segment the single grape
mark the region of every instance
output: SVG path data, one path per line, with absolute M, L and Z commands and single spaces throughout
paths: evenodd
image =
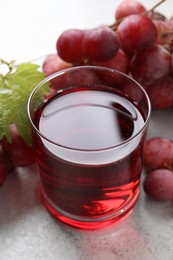
M 62 89 L 66 87 L 67 87 L 66 76 L 66 74 L 60 74 L 58 77 L 56 76 L 50 80 L 50 93 L 51 91 L 50 95 L 51 94 L 55 91 L 60 90 L 58 89 Z
M 19 134 L 15 125 L 11 125 L 11 128 L 12 140 L 10 144 L 5 137 L 2 141 L 2 148 L 5 155 L 12 163 L 13 165 L 18 166 L 27 166 L 33 163 L 35 160 L 34 152 L 32 147 L 30 147 L 27 145 Z
M 8 169 L 6 159 L 3 153 L 2 149 L 0 149 L 0 187 L 3 185 L 6 179 L 8 173 Z
M 72 67 L 72 64 L 67 62 L 66 62 L 60 58 L 58 54 L 51 54 L 47 56 L 42 66 L 42 69 L 46 76 L 50 76 L 50 75 L 55 73 L 61 70 L 66 69 Z M 63 75 L 59 76 L 61 77 L 56 77 L 50 80 L 50 87 L 55 90 L 55 89 L 57 90 L 64 87 L 64 84 L 65 80 Z
M 162 45 L 157 44 L 145 50 L 139 52 L 132 58 L 131 63 L 131 71 L 132 75 L 139 83 L 143 85 L 144 84 L 145 86 L 154 84 L 156 81 L 166 76 L 170 73 L 171 69 L 171 56 L 170 52 L 165 49 Z
M 118 38 L 120 43 L 120 45 L 124 50 L 128 52 L 137 51 L 141 50 L 146 49 L 152 46 L 156 40 L 157 36 L 157 31 L 155 26 L 151 19 L 150 19 L 146 16 L 141 15 L 137 14 L 136 14 L 125 17 L 123 20 L 119 25 L 117 31 Z
M 80 62 L 80 61 L 84 59 L 84 55 L 82 45 L 83 38 L 85 33 L 85 30 L 77 29 L 69 29 L 65 31 L 59 36 L 59 37 L 56 43 L 56 45 L 57 51 L 61 59 L 62 59 L 67 62 L 72 63 Z
M 133 0 L 124 0 L 126 1 L 122 1 L 118 6 L 115 12 L 115 18 L 118 20 L 133 14 L 141 14 L 145 12 L 146 10 L 146 9 L 140 2 Z
M 70 63 L 68 63 L 61 59 L 58 54 L 51 54 L 47 56 L 44 61 L 42 67 L 42 71 L 46 74 L 44 75 L 48 76 L 60 70 L 67 69 L 65 68 L 69 68 L 73 65 Z
M 173 200 L 173 173 L 171 170 L 167 169 L 158 169 L 149 173 L 145 179 L 143 184 L 144 190 L 148 196 L 155 200 L 160 201 L 164 201 Z
M 147 88 L 147 92 L 150 98 L 151 104 L 153 109 L 165 109 L 169 108 L 173 106 L 173 78 L 169 77 L 164 77 L 164 78 L 158 81 L 152 85 Z
M 172 36 L 172 30 L 170 24 L 164 21 L 160 20 L 156 20 L 155 22 L 154 20 L 154 23 L 156 27 L 157 31 L 157 36 L 156 43 L 163 45 L 169 44 L 171 42 Z
M 147 12 L 147 16 L 152 20 L 157 21 L 155 20 L 167 21 L 167 17 L 161 13 L 160 12 L 152 11 L 151 12 Z
M 138 103 L 142 102 L 143 97 L 143 93 L 140 88 L 135 89 L 137 88 L 135 88 L 133 83 L 130 83 L 132 84 L 126 82 L 125 84 L 121 84 L 120 90 L 122 90 L 122 92 L 126 94 L 126 96 L 130 97 L 130 99 L 135 100 L 135 104 L 136 103 L 140 104 Z
M 95 72 L 91 69 L 92 70 L 87 69 L 86 71 L 85 66 L 84 66 L 79 69 L 80 70 L 74 71 L 76 70 L 71 70 L 66 76 L 66 82 L 67 86 L 90 86 L 96 83 L 97 81 L 99 84 L 99 80 Z
M 129 59 L 126 54 L 122 49 L 119 49 L 117 52 L 110 60 L 102 62 L 94 62 L 94 65 L 106 67 L 116 70 L 117 70 L 126 74 L 130 73 L 129 72 L 130 67 L 130 63 Z
M 84 36 L 83 41 L 83 49 L 87 58 L 92 61 L 105 61 L 111 59 L 117 52 L 119 48 L 119 42 L 117 38 L 116 33 L 108 27 L 106 26 L 101 26 L 88 30 L 87 30 Z
M 160 137 L 156 137 L 148 139 L 144 147 L 143 160 L 144 165 L 147 170 L 153 170 L 161 168 L 169 168 L 173 167 L 173 141 L 170 140 L 166 138 Z

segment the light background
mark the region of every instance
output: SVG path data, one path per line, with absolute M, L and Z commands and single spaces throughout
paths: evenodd
M 102 24 L 112 24 L 114 21 L 114 15 L 116 7 L 122 1 L 118 0 L 32 0 L 28 1 L 24 0 L 0 0 L 0 57 L 9 60 L 14 59 L 18 61 L 29 61 L 38 57 L 43 56 L 49 53 L 55 52 L 55 44 L 58 37 L 65 29 L 74 28 L 90 28 Z M 173 4 L 172 0 L 168 0 L 156 9 L 169 17 L 173 14 Z M 158 2 L 158 0 L 146 0 L 148 1 L 140 0 L 148 8 L 150 8 Z

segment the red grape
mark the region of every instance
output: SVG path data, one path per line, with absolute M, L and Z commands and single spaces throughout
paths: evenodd
M 111 59 L 117 52 L 119 48 L 119 42 L 117 38 L 116 33 L 107 26 L 100 26 L 87 31 L 86 32 L 83 39 L 83 49 L 85 52 L 85 56 L 91 60 L 92 61 L 105 61 Z
M 155 137 L 148 140 L 147 141 L 144 148 L 144 156 L 143 158 L 144 162 L 144 166 L 149 170 L 153 170 L 161 168 L 169 168 L 173 167 L 173 141 L 170 140 L 166 138 L 159 137 Z
M 151 47 L 155 41 L 157 37 L 157 31 L 155 26 L 151 19 L 145 16 L 137 14 L 136 14 L 125 17 L 123 20 L 119 25 L 117 30 L 117 34 L 122 48 L 123 49 L 128 52 L 137 51 L 145 49 Z
M 11 126 L 12 140 L 10 144 L 5 137 L 2 141 L 2 145 L 3 151 L 6 157 L 16 166 L 26 166 L 31 164 L 34 162 L 35 158 L 33 150 L 33 148 L 28 146 L 19 134 L 15 125 L 14 124 Z
M 156 25 L 157 32 L 157 36 L 156 43 L 161 44 L 163 45 L 168 44 L 171 42 L 172 36 L 171 27 L 167 22 L 160 20 L 156 20 L 155 22 L 154 20 L 155 27 Z
M 133 100 L 135 100 L 135 103 L 139 103 L 142 102 L 143 97 L 143 93 L 140 88 L 136 88 L 135 89 L 134 84 L 127 84 L 127 81 L 126 84 L 121 84 L 121 87 L 120 88 L 123 92 L 124 93 Z
M 43 64 L 42 69 L 46 76 L 48 76 L 56 72 L 67 68 L 72 67 L 72 64 L 64 61 L 60 58 L 58 54 L 52 54 L 47 56 Z M 60 77 L 56 77 L 50 80 L 50 87 L 57 90 L 57 89 L 65 87 L 64 86 L 64 79 L 63 75 Z
M 58 54 L 51 54 L 47 56 L 44 61 L 42 67 L 42 69 L 46 76 L 48 76 L 60 70 L 62 70 L 68 68 L 72 66 L 72 64 L 66 62 L 60 58 Z
M 84 66 L 77 70 L 78 71 L 72 70 L 67 74 L 66 79 L 66 83 L 69 87 L 71 84 L 71 86 L 75 85 L 80 86 L 89 86 L 95 84 L 97 81 L 99 84 L 99 80 L 95 72 L 91 70 L 87 69 L 86 71 L 85 66 Z
M 140 14 L 146 11 L 146 9 L 140 2 L 133 0 L 124 0 L 126 1 L 122 1 L 118 6 L 115 13 L 115 18 L 118 20 L 123 18 L 132 14 Z
M 63 32 L 58 39 L 56 45 L 57 51 L 59 55 L 64 61 L 72 63 L 81 62 L 79 61 L 83 60 L 84 56 L 82 45 L 83 38 L 85 33 L 85 31 L 80 29 L 70 29 Z
M 1 187 L 4 183 L 6 179 L 8 173 L 8 169 L 6 159 L 2 151 L 2 149 L 0 149 L 0 185 Z
M 171 69 L 171 56 L 170 52 L 165 49 L 162 45 L 155 45 L 145 50 L 139 52 L 133 57 L 131 65 L 131 71 L 132 75 L 140 84 L 144 84 L 145 86 L 150 85 L 151 85 L 161 78 L 166 76 L 170 73 Z
M 167 21 L 167 17 L 166 19 L 165 15 L 162 15 L 164 14 L 151 10 L 153 11 L 147 12 L 147 16 L 152 20 L 154 20 L 157 21 L 155 20 Z
M 148 87 L 147 90 L 148 95 L 149 95 L 153 110 L 154 109 L 165 109 L 169 108 L 173 106 L 173 78 L 169 77 L 166 77 L 158 81 L 154 84 Z
M 173 200 L 173 173 L 171 170 L 165 169 L 158 169 L 149 173 L 145 179 L 143 184 L 144 190 L 145 191 L 147 195 L 156 200 L 161 201 Z
M 130 63 L 129 59 L 125 53 L 122 49 L 119 49 L 117 53 L 109 60 L 104 62 L 95 62 L 94 64 L 98 66 L 108 67 L 109 68 L 120 71 L 126 74 L 128 74 L 129 73 Z

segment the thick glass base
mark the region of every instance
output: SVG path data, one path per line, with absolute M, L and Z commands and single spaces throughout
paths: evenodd
M 117 212 L 115 212 L 109 216 L 96 218 L 84 218 L 79 216 L 75 216 L 66 212 L 63 211 L 56 206 L 48 199 L 44 193 L 42 193 L 42 196 L 43 202 L 46 207 L 51 214 L 58 220 L 59 220 L 65 224 L 69 225 L 69 226 L 84 230 L 95 230 L 106 227 L 121 221 L 128 217 L 132 212 L 137 199 L 138 197 L 139 192 L 138 188 L 129 202 L 128 200 L 128 204 L 127 204 Z

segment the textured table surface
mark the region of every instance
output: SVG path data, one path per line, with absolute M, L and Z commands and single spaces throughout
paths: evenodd
M 29 168 L 19 168 L 9 175 L 5 184 L 0 190 L 0 259 L 5 260 L 89 260 L 156 260 L 173 260 L 173 202 L 159 203 L 155 202 L 147 198 L 143 191 L 141 179 L 141 192 L 133 213 L 129 218 L 117 225 L 98 231 L 88 232 L 84 232 L 69 228 L 61 224 L 51 217 L 41 202 L 39 190 L 39 177 L 35 165 Z M 0 57 L 8 60 L 15 59 L 19 61 L 28 61 L 33 59 L 55 51 L 55 42 L 59 34 L 65 29 L 74 27 L 83 28 L 89 28 L 100 24 L 107 23 L 112 24 L 115 7 L 121 1 L 109 0 L 86 0 L 48 0 L 24 1 L 20 0 L 12 1 L 8 0 L 4 1 L 0 0 L 1 4 L 0 26 L 1 30 Z M 168 137 L 173 139 L 173 109 L 166 111 L 156 111 L 152 113 L 151 121 L 149 129 L 149 136 L 161 136 Z M 172 4 L 172 0 L 167 0 L 160 8 L 164 14 L 171 15 Z M 158 1 L 141 1 L 150 7 Z

